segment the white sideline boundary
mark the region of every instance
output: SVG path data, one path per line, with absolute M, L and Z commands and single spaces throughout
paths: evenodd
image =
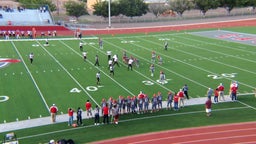
M 60 37 L 53 38 L 46 38 L 48 37 L 44 38 L 40 38 L 36 39 L 38 38 L 32 39 L 26 38 L 14 39 L 16 38 L 4 39 L 0 39 L 0 42 L 5 41 L 5 42 L 8 41 L 36 41 L 34 42 L 39 41 L 45 41 L 47 39 L 50 41 L 54 41 L 65 40 L 88 40 L 97 39 L 99 38 L 95 36 L 92 36 L 88 37 L 84 37 L 80 39 L 81 38 L 73 38 L 75 37 L 71 38 L 70 37 L 64 38 L 58 38 Z
M 51 117 L 49 116 L 47 117 L 37 118 L 28 120 L 16 121 L 15 122 L 3 123 L 0 124 L 0 131 L 1 133 L 5 132 L 18 130 L 23 129 L 30 128 L 47 125 L 54 124 L 56 124 L 51 122 Z M 192 98 L 188 100 L 185 100 L 185 106 L 197 105 L 201 105 L 205 103 L 206 99 L 206 97 L 202 97 L 198 98 Z M 67 114 L 60 114 L 62 115 L 57 115 L 57 121 L 56 123 L 68 122 L 68 118 Z M 225 101 L 223 102 L 231 102 L 230 96 L 228 95 L 225 96 Z M 242 103 L 241 104 L 245 107 L 250 108 L 256 110 L 256 108 L 246 104 Z M 88 119 L 85 110 L 82 114 L 83 119 Z M 250 95 L 254 95 L 254 93 L 246 93 L 242 94 L 237 95 L 239 96 Z M 163 101 L 163 109 L 166 108 L 167 102 L 165 101 Z M 74 122 L 76 119 L 76 114 L 74 117 Z M 151 109 L 151 104 L 150 102 L 149 109 Z M 175 115 L 175 113 L 173 113 L 169 115 Z M 188 113 L 192 113 L 194 112 L 190 112 Z M 240 102 L 239 100 L 238 102 Z
M 120 120 L 119 123 L 135 121 L 140 120 L 156 118 L 163 117 L 167 117 L 179 115 L 186 115 L 200 113 L 205 113 L 205 111 L 203 110 L 201 111 L 186 112 L 182 113 L 173 113 L 161 115 L 151 116 L 144 117 L 140 118 L 136 118 L 124 120 Z M 58 133 L 61 132 L 69 131 L 85 128 L 92 127 L 96 126 L 92 124 L 93 125 L 82 126 L 84 127 L 78 127 L 75 129 L 66 129 L 60 130 L 44 133 L 33 135 L 23 137 L 19 137 L 19 139 L 25 139 L 34 137 L 47 135 L 52 134 Z M 243 107 L 227 108 L 212 110 L 215 111 L 224 111 L 233 110 L 244 109 L 249 108 L 245 106 Z

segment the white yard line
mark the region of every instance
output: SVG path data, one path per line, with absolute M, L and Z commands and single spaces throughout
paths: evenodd
M 175 92 L 171 90 L 172 89 L 167 88 L 161 84 L 157 82 L 149 77 L 146 76 L 135 69 L 132 70 L 134 71 L 143 77 L 149 80 L 155 84 L 156 84 L 164 89 L 168 91 Z M 92 46 L 90 47 L 92 47 L 96 50 L 100 51 L 102 54 L 107 55 L 105 51 L 104 53 L 103 50 L 96 48 L 98 47 Z M 126 67 L 128 66 L 121 62 L 118 64 L 121 64 Z
M 94 66 L 94 65 L 91 61 L 87 60 L 90 64 L 102 73 L 114 82 L 126 91 L 130 94 L 132 95 L 136 95 L 133 93 L 118 82 L 110 76 L 108 75 L 110 74 L 107 74 L 99 68 Z M 82 55 L 73 49 L 65 43 L 62 41 L 60 41 L 60 42 L 75 53 L 81 57 L 82 57 Z
M 49 107 L 45 99 L 43 94 L 40 89 L 36 81 L 30 71 L 24 60 L 21 55 L 14 43 L 12 40 L 11 42 L 15 50 L 19 56 L 19 57 L 22 61 L 26 70 L 28 73 L 33 83 L 36 88 L 36 89 L 38 92 L 46 107 L 49 113 L 51 113 L 49 111 Z
M 198 46 L 190 45 L 175 41 L 174 42 L 174 43 L 178 43 L 184 45 L 192 47 L 196 49 L 198 49 L 210 52 L 211 53 L 216 53 L 218 55 L 222 55 L 226 56 L 231 57 L 234 59 L 238 59 L 249 62 L 254 63 L 256 63 L 256 61 L 247 59 L 245 58 L 238 57 L 234 55 L 232 55 L 225 53 L 220 52 L 212 50 Z M 213 45 L 221 47 L 225 47 L 224 46 L 227 48 L 228 47 L 224 45 L 221 45 L 210 43 L 203 41 L 193 39 L 179 36 L 174 36 L 177 37 L 179 39 L 184 39 L 188 41 L 193 41 L 197 43 L 204 43 L 209 45 Z M 215 40 L 219 40 L 221 39 L 217 39 Z M 207 38 L 209 37 L 204 37 Z M 241 42 L 240 44 L 242 44 Z M 228 48 L 230 48 L 229 46 Z M 231 66 L 230 64 L 229 66 Z M 248 54 L 248 51 L 247 52 Z
M 166 68 L 161 65 L 157 64 L 154 64 L 161 68 L 178 76 L 188 80 L 196 84 L 205 88 L 208 88 L 209 86 L 204 85 L 200 83 L 185 76 L 176 72 Z M 146 59 L 142 57 L 141 57 L 138 55 L 130 51 L 128 51 L 126 52 L 132 54 L 132 55 L 144 60 L 150 63 L 151 63 L 150 59 Z M 124 51 L 126 49 L 123 49 L 112 43 L 106 42 L 104 43 L 109 43 L 110 45 L 115 46 L 115 47 Z M 151 52 L 153 50 L 144 47 L 142 46 L 134 45 L 140 47 L 147 50 Z M 178 59 L 177 61 L 179 61 Z
M 176 113 L 166 114 L 162 115 L 150 116 L 139 118 L 135 118 L 124 120 L 120 120 L 119 122 L 121 123 L 134 121 L 143 120 L 151 119 L 156 118 L 167 117 L 171 117 L 179 115 L 187 115 L 201 113 L 205 113 L 205 110 L 200 111 L 186 112 L 180 113 Z M 19 137 L 19 139 L 25 139 L 35 137 L 48 135 L 53 134 L 64 132 L 77 130 L 78 129 L 82 129 L 90 127 L 98 127 L 96 126 L 92 124 L 92 125 L 85 126 L 74 128 L 76 129 L 70 129 L 70 128 L 62 130 L 55 131 L 33 135 L 23 137 Z M 213 110 L 213 112 L 216 111 L 216 112 L 219 111 L 224 111 L 235 110 L 242 109 L 246 109 L 249 107 L 237 107 L 235 108 L 229 108 L 219 109 Z
M 162 53 L 160 53 L 161 55 L 171 59 L 175 59 L 174 60 L 182 63 L 186 65 L 188 65 L 192 67 L 196 68 L 202 71 L 204 71 L 210 74 L 217 74 L 213 72 L 197 66 L 184 62 L 181 60 L 179 60 L 169 56 Z M 250 85 L 248 85 L 239 81 L 239 84 L 244 85 L 253 89 L 254 89 L 254 87 Z M 191 55 L 197 56 L 196 55 L 189 53 L 176 49 L 175 50 L 177 51 Z M 179 42 L 174 41 L 176 42 L 173 43 L 177 43 L 191 47 L 195 47 L 196 46 L 187 45 L 183 43 Z M 161 45 L 159 44 L 155 43 L 151 41 L 143 39 L 143 40 L 156 45 Z M 143 48 L 145 47 L 141 46 L 135 45 L 139 47 L 140 47 L 149 51 L 153 51 L 151 49 Z M 201 57 L 201 58 L 209 60 L 209 59 L 204 57 L 198 56 L 196 57 Z M 235 80 L 228 78 L 224 78 L 229 80 L 231 81 L 233 81 Z M 225 65 L 222 63 L 221 63 L 221 64 Z
M 97 102 L 97 101 L 94 100 L 92 96 L 88 93 L 78 81 L 79 80 L 75 80 L 77 79 L 64 67 L 53 55 L 46 49 L 45 48 L 41 43 L 37 41 L 37 42 L 42 48 L 46 53 L 48 53 L 49 56 L 53 58 L 58 65 L 69 75 L 72 80 L 73 78 L 73 80 L 83 91 L 85 93 L 92 99 L 94 103 L 100 106 Z

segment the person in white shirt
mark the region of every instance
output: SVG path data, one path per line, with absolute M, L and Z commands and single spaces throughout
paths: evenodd
M 118 61 L 118 57 L 119 56 L 115 55 L 113 57 L 114 62 L 113 65 L 116 65 L 116 63 L 118 67 L 120 67 Z
M 110 67 L 113 63 L 112 59 L 111 58 L 108 62 L 108 67 Z
M 83 51 L 83 43 L 81 41 L 79 44 L 80 51 Z
M 108 60 L 112 59 L 111 58 L 112 52 L 111 51 L 107 51 Z
M 87 58 L 87 53 L 86 52 L 82 52 L 83 58 L 85 62 Z
M 33 62 L 34 54 L 32 53 L 29 54 L 30 63 L 32 64 Z
M 128 70 L 131 69 L 132 70 L 133 59 L 130 58 L 128 61 Z
M 97 83 L 96 81 L 97 85 L 100 85 L 100 72 L 98 72 L 96 73 L 96 77 Z

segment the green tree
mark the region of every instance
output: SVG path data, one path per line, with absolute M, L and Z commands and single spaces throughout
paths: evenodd
M 220 2 L 220 6 L 226 9 L 226 10 L 228 14 L 229 16 L 230 14 L 230 13 L 235 6 L 236 6 L 237 2 L 238 1 L 240 0 L 219 0 Z
M 170 9 L 176 12 L 177 12 L 177 13 L 181 18 L 182 16 L 182 14 L 187 10 L 189 10 L 194 7 L 193 2 L 192 4 L 191 0 L 170 0 L 169 5 L 170 5 Z
M 93 14 L 99 16 L 103 16 L 101 17 L 107 18 L 109 16 L 108 11 L 108 1 L 105 1 L 101 2 L 97 1 L 93 6 L 94 10 Z M 111 10 L 111 16 L 118 16 L 120 13 L 120 8 L 119 3 L 115 1 L 116 2 L 111 2 L 111 6 L 110 4 Z
M 48 6 L 49 10 L 51 11 L 55 11 L 56 9 L 56 5 L 53 4 L 51 0 L 17 0 L 17 2 L 21 3 L 22 6 L 29 9 L 37 9 L 41 6 Z
M 256 0 L 238 0 L 236 5 L 240 7 L 240 6 L 243 7 L 248 7 L 249 6 L 253 8 L 252 10 L 255 11 L 256 4 Z
M 132 17 L 131 18 L 135 16 L 142 16 L 142 15 L 147 13 L 148 9 L 148 4 L 144 3 L 144 1 L 142 0 L 119 0 L 119 5 L 121 10 L 120 13 L 128 17 Z
M 200 10 L 202 13 L 204 17 L 206 13 L 206 12 L 211 9 L 215 9 L 218 8 L 219 4 L 219 0 L 194 0 L 195 8 Z
M 149 4 L 149 12 L 150 12 L 154 14 L 156 18 L 161 14 L 162 14 L 169 9 L 169 6 L 166 5 L 161 3 L 152 3 L 154 4 Z
M 71 16 L 75 16 L 77 18 L 80 16 L 88 14 L 87 10 L 85 8 L 85 3 L 81 2 L 77 3 L 79 2 L 75 2 L 70 0 L 69 1 L 64 4 L 66 5 L 64 5 L 66 9 L 67 15 Z

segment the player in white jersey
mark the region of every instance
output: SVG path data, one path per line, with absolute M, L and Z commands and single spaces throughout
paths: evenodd
M 133 59 L 130 58 L 128 62 L 128 70 L 131 69 L 132 70 Z
M 100 72 L 97 72 L 96 75 L 96 84 L 99 85 L 100 85 Z
M 83 44 L 81 40 L 79 44 L 80 51 L 83 51 Z
M 29 54 L 30 63 L 32 64 L 33 62 L 34 54 L 32 53 Z
M 111 51 L 107 51 L 108 60 L 112 59 L 111 58 L 112 52 Z
M 83 58 L 85 62 L 87 58 L 87 53 L 86 52 L 82 52 Z

